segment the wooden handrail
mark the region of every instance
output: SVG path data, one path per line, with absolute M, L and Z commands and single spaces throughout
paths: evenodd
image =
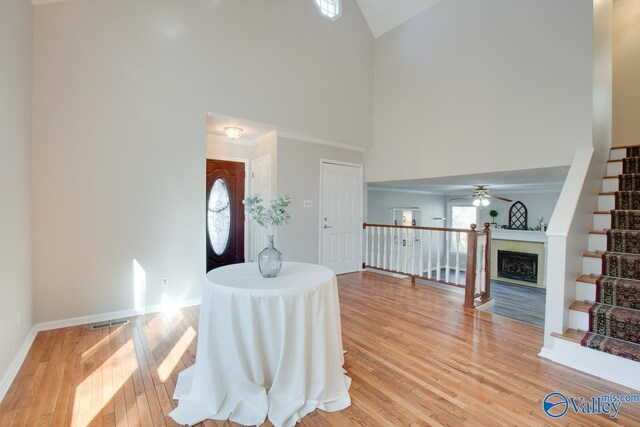
M 366 229 L 368 227 L 379 227 L 388 228 L 403 229 L 426 230 L 440 231 L 453 232 L 463 232 L 468 233 L 474 230 L 470 229 L 447 228 L 437 227 L 432 227 L 410 226 L 393 225 L 383 224 L 375 224 L 363 223 L 363 229 Z M 476 225 L 472 224 L 475 230 Z
M 476 308 L 476 299 L 480 298 L 482 305 L 490 300 L 490 287 L 491 237 L 490 224 L 486 222 L 482 230 L 477 230 L 476 224 L 471 224 L 469 229 L 437 227 L 429 227 L 363 223 L 363 229 L 375 228 L 372 233 L 366 234 L 365 257 L 363 261 L 363 268 L 368 268 L 405 275 L 412 278 L 412 285 L 416 284 L 414 279 L 422 279 L 465 289 L 464 306 L 468 308 Z M 467 234 L 467 252 L 452 251 L 453 238 L 447 237 L 440 241 L 441 234 L 437 234 L 436 246 L 441 245 L 437 250 L 437 262 L 433 270 L 430 257 L 427 264 L 422 264 L 424 247 L 422 243 L 416 269 L 413 264 L 419 255 L 407 255 L 408 249 L 396 248 L 394 253 L 394 245 L 400 241 L 403 247 L 413 247 L 407 242 L 418 241 L 422 242 L 423 231 L 436 232 L 443 232 L 445 237 L 450 233 Z M 455 253 L 455 274 L 457 278 L 460 271 L 458 261 L 460 254 L 466 255 L 465 284 L 449 281 L 452 267 L 449 263 L 449 253 Z M 441 279 L 440 248 L 444 247 L 447 254 L 444 275 L 446 280 Z M 403 236 L 399 230 L 396 235 L 383 229 L 392 229 L 407 230 Z M 431 256 L 432 241 L 429 240 L 428 256 Z M 484 237 L 484 242 L 478 247 L 479 236 Z M 387 234 L 391 240 L 387 243 Z M 455 241 L 459 245 L 460 237 Z M 479 259 L 479 250 L 483 256 Z M 426 276 L 424 273 L 428 263 Z M 408 235 L 410 229 L 414 232 Z M 371 247 L 371 253 L 366 252 Z M 436 275 L 430 274 L 436 270 Z M 378 250 L 374 256 L 374 249 Z M 416 234 L 421 239 L 415 238 Z M 400 261 L 405 261 L 401 266 Z

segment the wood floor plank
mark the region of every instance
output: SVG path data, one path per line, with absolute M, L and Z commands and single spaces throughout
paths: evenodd
M 541 409 L 543 399 L 549 392 L 559 391 L 568 395 L 589 397 L 611 393 L 636 393 L 631 390 L 553 363 L 538 356 L 543 340 L 543 331 L 539 328 L 489 313 L 462 309 L 462 294 L 421 284 L 411 287 L 404 281 L 371 273 L 356 273 L 339 276 L 339 286 L 346 371 L 352 379 L 351 390 L 352 406 L 335 414 L 316 410 L 301 420 L 301 426 L 480 425 L 502 426 L 523 425 L 638 425 L 640 421 L 640 403 L 624 403 L 616 420 L 603 416 L 584 416 L 568 413 L 559 422 L 548 418 Z M 190 339 L 198 329 L 199 307 L 178 310 L 174 315 L 154 314 L 133 318 L 129 325 L 97 331 L 81 326 L 39 333 L 0 408 L 0 426 L 36 425 L 49 426 L 177 426 L 168 414 L 178 403 L 172 399 L 179 373 L 196 362 L 197 338 Z M 238 426 L 233 422 L 208 420 L 198 426 Z

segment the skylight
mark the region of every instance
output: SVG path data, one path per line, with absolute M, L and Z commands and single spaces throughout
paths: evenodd
M 336 21 L 341 15 L 341 0 L 314 0 L 317 8 L 322 15 L 326 18 L 332 21 Z

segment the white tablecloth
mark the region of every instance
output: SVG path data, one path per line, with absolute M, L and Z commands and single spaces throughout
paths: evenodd
M 300 419 L 317 408 L 327 411 L 337 411 L 350 406 L 349 388 L 350 380 L 344 373 L 339 304 L 336 278 L 332 271 L 322 266 L 300 263 L 284 263 L 278 278 L 263 279 L 256 263 L 228 265 L 209 272 L 204 286 L 200 317 L 196 363 L 180 373 L 174 395 L 180 405 L 169 415 L 178 423 L 192 425 L 209 418 L 219 420 L 228 419 L 246 425 L 261 425 L 267 417 L 276 426 L 293 426 Z

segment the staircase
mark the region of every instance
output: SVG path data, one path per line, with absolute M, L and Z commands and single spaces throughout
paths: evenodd
M 590 353 L 594 350 L 636 362 L 640 362 L 640 146 L 612 148 L 606 174 L 602 182 L 602 191 L 598 196 L 598 210 L 593 213 L 593 230 L 589 231 L 587 252 L 583 254 L 583 274 L 576 279 L 576 291 L 575 300 L 569 307 L 569 328 L 562 334 L 551 334 L 557 338 L 578 344 Z M 622 365 L 630 367 L 625 360 Z M 596 356 L 585 353 L 587 357 Z

